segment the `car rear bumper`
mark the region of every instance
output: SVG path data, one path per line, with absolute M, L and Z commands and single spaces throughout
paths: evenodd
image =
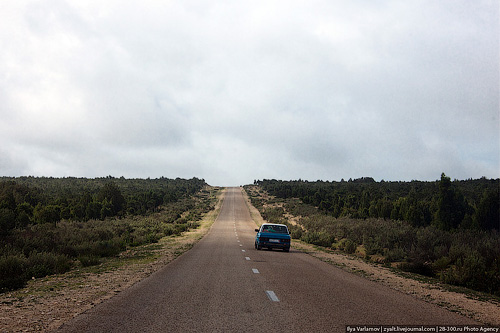
M 287 243 L 283 242 L 277 243 L 266 241 L 261 241 L 257 242 L 257 245 L 261 247 L 270 248 L 289 249 L 290 247 L 290 243 Z

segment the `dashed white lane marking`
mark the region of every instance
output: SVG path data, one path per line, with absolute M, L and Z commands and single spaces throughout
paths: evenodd
M 247 251 L 243 249 L 240 251 L 245 252 Z
M 237 240 L 237 242 L 240 242 L 240 240 Z
M 279 300 L 275 293 L 273 291 L 269 290 L 268 290 L 266 291 L 265 291 L 267 296 L 268 296 L 271 301 L 275 302 L 279 302 Z
M 246 260 L 251 260 L 250 257 L 245 257 Z
M 252 268 L 253 273 L 258 274 L 260 273 L 258 269 L 253 268 L 253 270 Z
M 242 247 L 244 245 L 241 244 L 238 246 Z

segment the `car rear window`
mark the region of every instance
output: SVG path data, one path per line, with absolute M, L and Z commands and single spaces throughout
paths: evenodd
M 288 233 L 288 231 L 286 227 L 284 226 L 271 225 L 267 225 L 262 227 L 262 232 L 277 233 L 289 234 Z

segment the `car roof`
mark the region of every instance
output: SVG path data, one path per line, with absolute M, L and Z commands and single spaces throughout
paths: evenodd
M 266 223 L 262 224 L 262 226 L 267 225 L 279 226 L 283 226 L 288 227 L 284 224 L 280 224 L 270 223 Z

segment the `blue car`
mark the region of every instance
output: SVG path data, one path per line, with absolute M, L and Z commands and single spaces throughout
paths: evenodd
M 259 229 L 254 229 L 257 233 L 255 240 L 255 248 L 260 251 L 264 246 L 270 250 L 273 248 L 277 248 L 282 249 L 287 253 L 290 249 L 291 237 L 288 229 L 286 225 L 280 224 L 271 224 L 267 223 L 262 225 Z

